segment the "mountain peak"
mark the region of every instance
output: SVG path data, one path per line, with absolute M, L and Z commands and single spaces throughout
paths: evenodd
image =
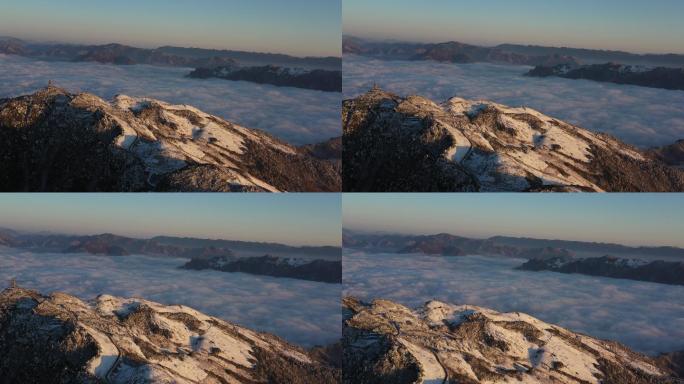
M 319 159 L 260 130 L 246 128 L 187 105 L 175 105 L 159 100 L 118 95 L 110 102 L 88 93 L 73 94 L 51 84 L 46 88 L 30 95 L 0 101 L 0 131 L 7 131 L 5 163 L 0 168 L 5 178 L 0 178 L 0 186 L 4 190 L 70 191 L 272 191 L 339 191 L 340 177 L 335 165 L 330 161 Z M 44 146 L 49 144 L 54 147 L 58 142 L 62 151 L 54 153 Z M 52 155 L 48 162 L 44 160 L 46 152 Z M 13 160 L 28 156 L 28 161 Z M 28 116 L 21 111 L 30 111 Z
M 643 384 L 664 381 L 674 375 L 669 369 L 660 367 L 655 360 L 632 351 L 620 344 L 589 337 L 543 321 L 520 312 L 502 313 L 482 307 L 466 305 L 453 305 L 437 301 L 430 301 L 416 310 L 388 300 L 375 300 L 371 303 L 365 303 L 353 298 L 344 298 L 343 303 L 344 309 L 345 380 L 352 382 L 363 382 L 367 375 L 388 379 L 399 376 L 403 378 L 402 382 L 460 382 L 469 383 L 492 382 L 519 382 L 597 383 L 606 382 Z
M 377 88 L 343 104 L 343 135 L 345 144 L 343 167 L 344 191 L 626 191 L 684 191 L 684 172 L 608 135 L 594 132 L 564 122 L 527 107 L 511 107 L 485 100 L 470 100 L 454 97 L 441 104 L 420 96 L 400 97 Z
M 311 382 L 331 382 L 340 374 L 303 349 L 289 344 L 274 336 L 253 331 L 204 314 L 186 306 L 168 306 L 140 299 L 126 299 L 103 294 L 93 301 L 86 302 L 68 294 L 58 293 L 44 296 L 35 291 L 18 288 L 11 288 L 0 292 L 0 336 L 5 342 L 6 352 L 0 364 L 0 376 L 8 382 L 70 382 L 93 383 L 105 381 L 111 383 L 152 382 L 246 382 L 263 383 L 272 381 L 300 383 Z M 19 369 L 27 361 L 32 361 L 32 370 Z

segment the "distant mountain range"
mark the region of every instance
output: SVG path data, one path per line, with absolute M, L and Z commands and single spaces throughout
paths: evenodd
M 340 247 L 324 246 L 316 247 L 310 246 L 298 247 L 281 244 L 224 240 L 216 240 L 162 236 L 149 239 L 139 239 L 109 234 L 79 236 L 75 235 L 41 234 L 22 234 L 12 231 L 0 229 L 0 245 L 34 252 L 73 253 L 82 253 L 95 255 L 116 256 L 142 255 L 158 257 L 186 258 L 187 262 L 179 267 L 191 270 L 213 269 L 228 272 L 240 272 L 258 275 L 293 278 L 331 283 L 341 283 L 341 251 Z
M 611 63 L 606 64 L 578 65 L 563 64 L 551 66 L 547 65 L 540 65 L 529 71 L 526 75 L 534 77 L 558 77 L 570 79 L 584 79 L 602 82 L 642 86 L 672 90 L 684 90 L 684 68 L 648 67 L 641 67 Z
M 173 191 L 177 192 L 208 191 L 216 192 L 341 191 L 340 163 L 332 158 L 334 150 L 326 151 L 326 158 L 321 159 L 309 147 L 299 148 L 279 140 L 260 130 L 246 128 L 186 105 L 172 105 L 158 100 L 120 95 L 110 102 L 88 93 L 74 94 L 52 85 L 33 94 L 9 99 L 0 99 L 0 179 L 0 191 L 64 191 L 68 192 L 101 191 Z M 334 146 L 334 140 L 319 146 Z
M 684 190 L 684 171 L 670 165 L 654 153 L 636 148 L 609 135 L 590 131 L 567 123 L 526 107 L 515 108 L 484 100 L 468 100 L 456 97 L 440 103 L 418 96 L 399 96 L 375 87 L 368 92 L 355 98 L 344 101 L 342 114 L 344 147 L 343 156 L 343 192 L 375 192 L 540 191 L 644 192 L 653 191 L 672 192 Z
M 682 353 L 677 352 L 654 358 L 637 353 L 618 343 L 575 332 L 519 312 L 502 313 L 477 306 L 430 301 L 420 308 L 412 309 L 391 301 L 379 299 L 367 304 L 350 296 L 343 299 L 343 383 L 394 383 L 398 384 L 423 383 L 552 383 L 575 384 L 599 383 L 612 384 L 675 384 L 681 379 Z
M 378 252 L 448 256 L 470 256 L 474 255 L 523 258 L 528 260 L 517 269 L 531 271 L 549 271 L 565 273 L 571 273 L 654 282 L 665 284 L 684 285 L 684 249 L 673 247 L 631 247 L 617 244 L 573 241 L 520 238 L 497 236 L 484 239 L 475 239 L 447 234 L 425 235 L 371 234 L 358 233 L 346 230 L 343 234 L 343 246 L 346 248 Z M 602 254 L 606 256 L 594 257 L 577 257 L 578 253 Z
M 454 41 L 437 43 L 382 42 L 369 40 L 351 36 L 343 36 L 343 53 L 369 56 L 382 59 L 401 60 L 428 60 L 457 63 L 466 63 L 483 62 L 518 65 L 545 66 L 553 66 L 563 64 L 575 65 L 580 64 L 594 64 L 612 62 L 635 65 L 645 65 L 671 67 L 684 67 L 684 55 L 674 54 L 633 54 L 627 52 L 556 47 L 530 46 L 510 44 L 503 44 L 492 47 L 477 46 Z
M 238 62 L 243 65 L 253 66 L 258 65 L 274 65 L 335 70 L 341 70 L 341 57 L 297 57 L 281 54 L 209 49 L 166 46 L 153 49 L 138 48 L 120 44 L 90 45 L 33 43 L 10 37 L 0 37 L 0 54 L 7 54 L 18 55 L 45 60 L 53 60 L 79 62 L 95 62 L 122 65 L 140 64 L 187 67 L 211 67 L 234 64 Z
M 455 63 L 472 63 L 481 62 L 518 65 L 553 65 L 570 63 L 575 64 L 579 63 L 573 58 L 559 55 L 540 55 L 536 56 L 513 53 L 504 51 L 497 48 L 482 47 L 458 42 L 430 43 L 373 42 L 358 38 L 347 36 L 343 38 L 343 53 L 370 56 L 377 58 L 395 60 L 428 60 Z
M 312 70 L 287 68 L 268 65 L 270 66 L 241 67 L 237 66 L 219 66 L 208 68 L 198 68 L 189 74 L 188 77 L 205 79 L 210 78 L 216 78 L 235 81 L 248 81 L 261 84 L 269 84 L 278 86 L 293 87 L 331 92 L 342 92 L 342 71 L 321 70 L 319 69 Z
M 13 287 L 0 292 L 0 365 L 0 381 L 8 383 L 222 383 L 340 383 L 341 368 L 339 345 L 309 350 L 287 343 L 275 336 L 254 331 L 202 313 L 191 308 L 179 305 L 168 306 L 138 298 L 132 299 L 101 295 L 89 303 L 63 293 L 44 295 L 34 291 Z

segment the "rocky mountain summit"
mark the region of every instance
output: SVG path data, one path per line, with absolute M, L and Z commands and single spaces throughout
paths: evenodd
M 253 191 L 339 191 L 341 186 L 339 168 L 330 162 L 310 156 L 306 150 L 285 143 L 259 130 L 245 128 L 187 105 L 172 105 L 159 100 L 118 95 L 110 102 L 88 93 L 74 94 L 52 85 L 33 94 L 10 99 L 0 99 L 0 191 L 192 191 L 240 192 Z
M 196 69 L 188 75 L 188 77 L 205 79 L 210 78 L 216 78 L 235 81 L 248 81 L 263 84 L 268 84 L 287 87 L 293 87 L 331 92 L 342 92 L 342 75 L 341 71 L 337 71 L 317 69 L 290 68 L 268 65 L 270 66 L 243 67 L 235 65 L 233 66 L 225 66 L 203 67 Z
M 218 254 L 220 255 L 203 255 L 195 256 L 182 267 L 186 269 L 201 270 L 210 269 L 227 272 L 240 272 L 278 277 L 284 277 L 338 284 L 342 283 L 342 262 L 332 260 L 289 258 L 266 255 L 259 257 L 234 257 Z
M 343 301 L 343 347 L 343 383 L 385 383 L 389 384 L 414 383 L 499 383 L 638 384 L 677 383 L 676 374 L 667 359 L 655 359 L 639 354 L 616 342 L 597 339 L 545 322 L 523 313 L 500 313 L 490 309 L 467 305 L 453 305 L 431 300 L 416 311 L 388 300 L 376 300 L 368 304 L 347 296 Z
M 539 77 L 550 77 L 552 76 L 570 79 L 584 79 L 602 82 L 607 82 L 619 84 L 624 84 L 672 90 L 684 90 L 684 68 L 649 67 L 639 66 L 625 65 L 614 63 L 583 65 L 578 65 L 570 63 L 562 63 L 553 65 L 546 64 L 538 65 L 527 73 L 528 76 Z
M 574 126 L 526 107 L 513 108 L 485 100 L 467 100 L 455 97 L 439 104 L 420 96 L 401 97 L 376 88 L 356 98 L 343 101 L 343 190 L 351 192 L 364 191 L 441 191 L 635 191 L 684 191 L 684 174 L 682 170 L 669 166 L 656 158 L 611 136 Z
M 11 287 L 0 293 L 0 374 L 3 382 L 20 383 L 212 383 L 339 383 L 340 371 L 320 358 L 321 353 L 311 353 L 271 335 L 259 333 L 179 305 L 167 306 L 141 299 L 127 299 L 103 295 L 90 302 L 85 302 L 75 297 L 60 293 L 44 296 L 34 291 Z
M 576 273 L 589 275 L 654 282 L 663 284 L 684 285 L 684 262 L 658 260 L 654 261 L 620 258 L 608 255 L 594 258 L 576 258 L 567 255 L 543 258 L 532 258 L 517 269 L 532 271 L 550 271 L 564 273 Z

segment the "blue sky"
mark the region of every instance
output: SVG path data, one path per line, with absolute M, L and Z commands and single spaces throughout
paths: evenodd
M 613 242 L 632 245 L 668 245 L 684 247 L 684 194 L 645 194 L 344 194 L 343 199 L 343 222 L 345 228 L 358 230 L 421 234 L 449 233 L 477 237 L 497 235 L 527 236 L 540 238 Z
M 9 194 L 3 194 L 0 198 L 0 227 L 23 230 L 33 230 L 83 234 L 111 233 L 139 237 L 159 235 L 174 235 L 254 241 L 267 241 L 298 245 L 340 245 L 341 238 L 340 194 Z
M 434 42 L 452 40 L 487 45 L 511 43 L 569 46 L 587 48 L 616 49 L 638 52 L 663 52 L 684 53 L 684 25 L 681 21 L 684 10 L 684 2 L 680 0 L 576 0 L 572 1 L 550 0 L 420 0 L 344 0 L 343 11 L 344 33 L 375 38 Z
M 82 43 L 106 43 L 115 42 L 147 47 L 171 45 L 287 53 L 297 55 L 340 56 L 341 4 L 339 0 L 172 0 L 69 0 L 65 1 L 43 0 L 0 0 L 0 35 L 8 35 L 28 39 L 62 41 Z

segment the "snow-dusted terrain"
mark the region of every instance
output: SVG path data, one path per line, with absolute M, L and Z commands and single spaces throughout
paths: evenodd
M 98 255 L 45 253 L 41 254 L 0 247 L 0 287 L 4 288 L 13 277 L 21 286 L 46 292 L 61 291 L 88 300 L 102 293 L 124 297 L 139 297 L 169 305 L 176 304 L 188 305 L 209 315 L 218 317 L 255 330 L 273 333 L 297 344 L 308 346 L 329 344 L 340 338 L 340 313 L 339 309 L 340 285 L 236 273 L 225 273 L 218 271 L 190 271 L 178 268 L 188 260 L 184 259 L 138 256 L 114 257 Z
M 579 384 L 625 383 L 636 384 L 665 383 L 676 374 L 668 368 L 662 368 L 653 359 L 636 353 L 616 343 L 576 333 L 520 312 L 503 313 L 477 306 L 430 301 L 414 309 L 383 299 L 365 303 L 349 297 L 342 300 L 345 310 L 344 339 L 345 357 L 344 361 L 346 382 L 367 382 L 368 378 L 385 379 L 389 382 L 434 384 L 441 383 L 556 383 Z
M 355 296 L 365 300 L 384 298 L 414 307 L 434 299 L 450 303 L 477 305 L 504 312 L 521 311 L 547 322 L 596 337 L 620 342 L 637 351 L 650 354 L 684 350 L 684 287 L 635 281 L 578 275 L 569 275 L 550 272 L 531 272 L 515 270 L 524 260 L 518 259 L 471 256 L 467 257 L 433 257 L 409 254 L 370 254 L 345 250 L 343 282 L 345 295 Z
M 628 143 L 641 147 L 649 147 L 670 144 L 684 137 L 684 92 L 655 89 L 633 86 L 556 78 L 539 79 L 524 76 L 532 67 L 488 64 L 450 64 L 425 61 L 387 61 L 346 54 L 343 61 L 343 91 L 345 100 L 367 92 L 375 83 L 385 90 L 404 96 L 415 94 L 424 96 L 434 100 L 445 100 L 455 96 L 470 99 L 485 99 L 515 107 L 525 106 L 541 111 L 545 114 L 591 130 L 609 133 Z
M 162 304 L 139 298 L 122 298 L 104 294 L 86 301 L 61 293 L 44 294 L 18 287 L 0 291 L 0 308 L 2 351 L 0 358 L 0 375 L 4 382 L 41 383 L 50 382 L 132 384 L 155 383 L 224 383 L 229 384 L 287 382 L 297 383 L 336 382 L 338 374 L 334 368 L 305 350 L 268 334 L 259 333 L 239 325 L 206 315 L 188 306 Z
M 193 68 L 176 68 L 142 65 L 120 66 L 81 62 L 77 63 L 40 61 L 21 57 L 0 54 L 0 98 L 13 97 L 33 92 L 46 86 L 49 80 L 62 87 L 75 91 L 89 92 L 105 99 L 110 99 L 119 94 L 160 99 L 175 104 L 189 104 L 207 112 L 248 127 L 262 129 L 293 144 L 307 144 L 321 141 L 340 135 L 340 94 L 242 82 L 204 81 L 185 77 Z

